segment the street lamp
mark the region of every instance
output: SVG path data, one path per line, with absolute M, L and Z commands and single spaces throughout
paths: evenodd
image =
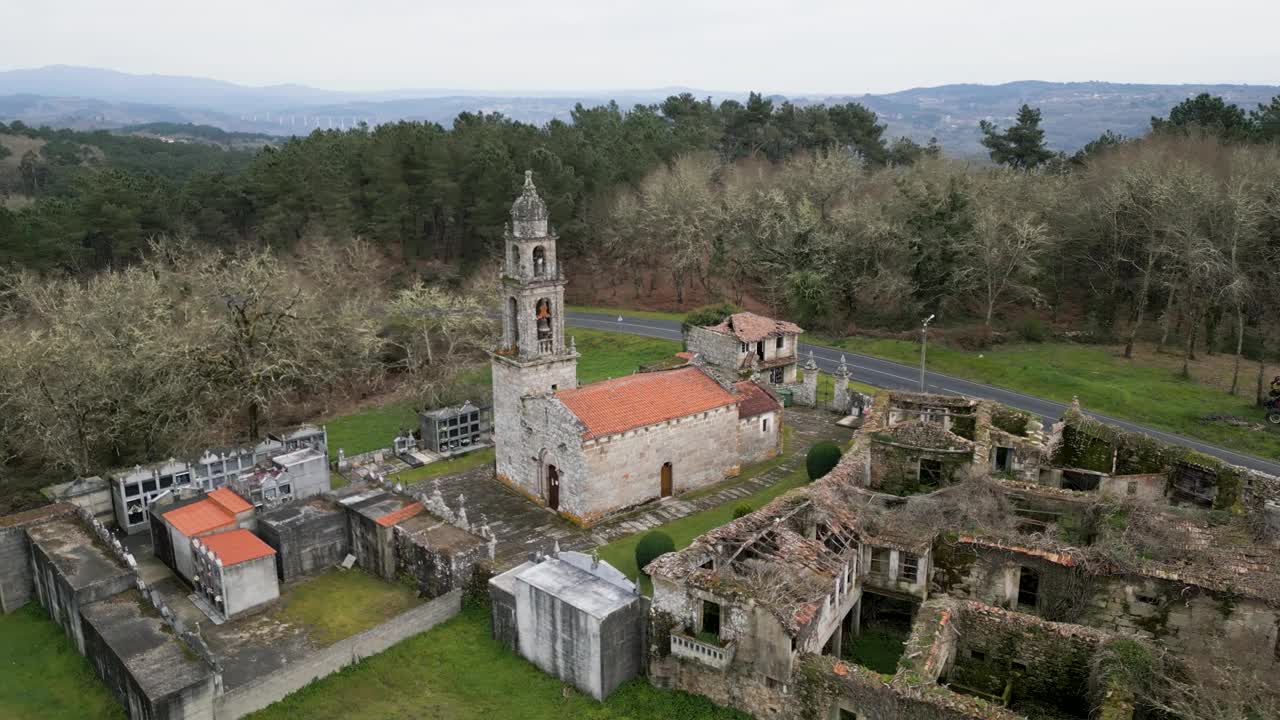
M 920 391 L 925 393 L 926 385 L 925 379 L 927 335 L 928 327 L 930 323 L 937 315 L 931 314 L 922 322 L 921 339 L 920 376 Z

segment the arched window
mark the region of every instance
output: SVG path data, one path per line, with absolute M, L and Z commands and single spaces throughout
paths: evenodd
M 532 255 L 533 261 L 533 275 L 539 277 L 546 275 L 546 263 L 545 250 L 542 245 L 534 247 Z

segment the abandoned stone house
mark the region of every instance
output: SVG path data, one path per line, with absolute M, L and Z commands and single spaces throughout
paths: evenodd
M 202 451 L 194 461 L 171 459 L 164 462 L 110 472 L 108 478 L 117 526 L 129 534 L 141 532 L 149 528 L 148 509 L 153 502 L 183 490 L 195 492 L 213 490 L 227 486 L 244 475 L 254 474 L 261 469 L 281 469 L 272 460 L 278 458 L 295 458 L 290 463 L 296 465 L 299 458 L 313 456 L 303 451 L 311 450 L 323 457 L 327 446 L 327 432 L 322 428 L 306 425 L 278 434 L 271 434 L 255 445 Z M 307 476 L 301 483 L 286 483 L 293 499 L 300 499 L 329 490 L 328 462 L 310 462 L 297 469 L 305 469 Z M 278 491 L 273 481 L 269 486 Z
M 770 385 L 776 387 L 796 386 L 799 382 L 798 363 L 799 336 L 804 330 L 790 322 L 773 319 L 749 312 L 741 312 L 729 316 L 716 325 L 688 328 L 685 339 L 688 351 L 703 356 L 711 365 L 749 374 L 759 374 Z
M 660 369 L 577 387 L 577 350 L 564 331 L 564 275 L 556 254 L 556 237 L 549 228 L 547 210 L 527 172 L 523 192 L 513 205 L 501 275 L 503 330 L 501 345 L 492 355 L 494 423 L 497 478 L 508 486 L 577 523 L 588 526 L 627 508 L 709 485 L 737 473 L 741 464 L 775 453 L 781 440 L 782 408 L 776 397 L 767 389 L 745 387 L 737 339 L 727 367 L 714 369 L 713 358 L 695 356 Z M 761 335 L 767 357 L 794 380 L 796 326 L 750 315 L 745 325 L 768 322 L 771 334 Z
M 689 547 L 657 559 L 646 568 L 654 583 L 650 677 L 655 684 L 694 692 L 765 718 L 812 717 L 867 720 L 942 718 L 1088 717 L 1101 710 L 1088 688 L 1110 680 L 1098 677 L 1091 658 L 1112 642 L 1131 641 L 1168 650 L 1184 667 L 1229 666 L 1267 674 L 1280 669 L 1280 564 L 1275 559 L 1280 539 L 1274 519 L 1277 480 L 1202 459 L 1193 468 L 1213 470 L 1210 479 L 1183 480 L 1185 454 L 1101 428 L 1074 408 L 1047 436 L 1033 417 L 992 403 L 910 393 L 879 393 L 840 465 L 824 478 L 695 540 Z M 1147 498 L 1125 479 L 1080 490 L 1055 486 L 1081 455 L 1111 461 L 1107 469 L 1163 478 L 1160 495 Z M 892 636 L 902 649 L 897 665 L 873 670 L 857 666 L 863 636 L 870 631 L 879 643 Z M 1216 507 L 1235 507 L 1235 512 L 1211 517 L 1195 505 L 1208 493 Z M 1132 694 L 1117 693 L 1130 704 L 1107 708 L 1108 718 L 1132 717 Z M 1199 489 L 1189 500 L 1178 483 L 1193 483 Z M 1062 451 L 1064 433 L 1075 450 Z

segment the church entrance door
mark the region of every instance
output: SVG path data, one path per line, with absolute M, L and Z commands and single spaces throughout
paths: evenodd
M 670 497 L 673 493 L 672 463 L 668 462 L 663 464 L 661 468 L 660 497 Z
M 559 502 L 559 489 L 560 483 L 557 469 L 553 465 L 548 465 L 546 473 L 546 498 L 547 506 L 553 510 L 558 510 Z

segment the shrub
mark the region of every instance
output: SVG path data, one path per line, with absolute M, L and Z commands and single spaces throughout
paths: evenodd
M 947 343 L 968 351 L 990 349 L 1000 338 L 985 326 L 977 326 L 956 329 L 946 331 L 944 336 Z
M 753 512 L 753 507 L 748 503 L 741 503 L 733 508 L 733 518 L 736 519 L 743 517 Z
M 1033 313 L 1029 313 L 1022 316 L 1018 322 L 1016 330 L 1019 335 L 1024 341 L 1032 343 L 1039 343 L 1043 342 L 1047 339 L 1049 334 L 1043 320 L 1040 316 Z
M 809 450 L 806 457 L 806 468 L 810 482 L 826 475 L 837 465 L 841 457 L 842 453 L 838 445 L 829 441 L 822 441 L 812 446 Z
M 687 333 L 690 327 L 703 327 L 718 324 L 730 315 L 741 312 L 742 308 L 729 303 L 719 303 L 696 308 L 687 314 L 682 324 L 682 334 Z
M 660 556 L 675 550 L 674 542 L 670 536 L 660 531 L 654 530 L 643 536 L 636 546 L 635 555 L 637 566 L 643 573 L 647 565 Z

